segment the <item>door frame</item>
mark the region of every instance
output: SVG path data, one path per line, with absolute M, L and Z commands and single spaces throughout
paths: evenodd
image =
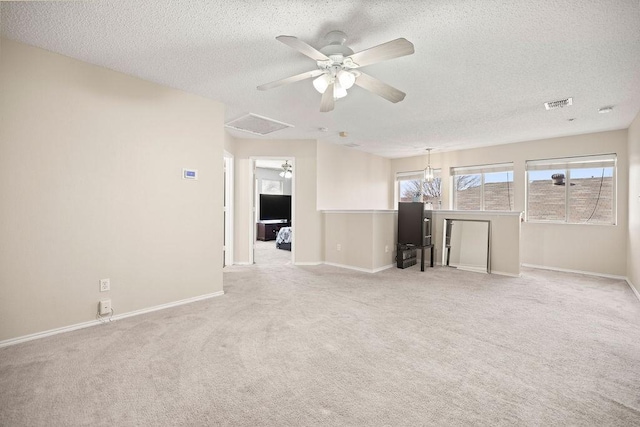
M 255 171 L 256 167 L 256 160 L 282 160 L 283 164 L 287 159 L 293 168 L 293 175 L 291 179 L 291 223 L 292 231 L 291 254 L 291 263 L 295 264 L 296 235 L 295 228 L 296 186 L 296 182 L 297 172 L 295 158 L 294 156 L 287 156 L 279 155 L 277 156 L 250 156 L 250 166 L 249 170 L 251 186 L 251 202 L 249 208 L 250 213 L 249 236 L 249 264 L 253 265 L 255 261 L 254 255 L 256 238 L 257 233 L 256 218 L 257 213 L 256 208 L 259 192 L 257 184 L 257 179 Z
M 224 260 L 224 266 L 234 265 L 234 247 L 233 243 L 234 237 L 234 166 L 234 156 L 225 150 L 223 154 L 224 172 L 224 199 L 223 204 L 224 226 L 224 238 L 223 242 Z

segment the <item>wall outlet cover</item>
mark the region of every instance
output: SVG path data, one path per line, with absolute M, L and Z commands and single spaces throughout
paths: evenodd
M 110 279 L 106 278 L 108 279 L 103 279 L 99 280 L 99 286 L 100 292 L 105 292 L 110 290 Z
M 102 300 L 100 301 L 99 302 L 99 314 L 102 315 L 106 315 L 111 314 L 112 309 L 111 306 L 111 300 Z

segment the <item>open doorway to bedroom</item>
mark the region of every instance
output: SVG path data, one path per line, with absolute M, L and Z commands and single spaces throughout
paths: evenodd
M 295 171 L 293 158 L 255 158 L 253 172 L 253 205 L 252 209 L 253 229 L 253 263 L 260 265 L 281 265 L 293 263 L 293 207 Z

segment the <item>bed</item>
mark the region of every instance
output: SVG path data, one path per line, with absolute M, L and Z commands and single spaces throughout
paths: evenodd
M 291 251 L 291 241 L 292 231 L 291 227 L 282 227 L 279 231 L 276 238 L 276 248 Z

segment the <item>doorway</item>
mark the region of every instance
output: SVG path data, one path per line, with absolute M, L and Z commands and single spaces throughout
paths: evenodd
M 252 229 L 250 263 L 263 266 L 274 266 L 292 264 L 294 258 L 293 229 L 294 223 L 295 165 L 294 158 L 288 157 L 254 157 L 252 161 L 253 202 L 251 211 Z
M 224 223 L 223 244 L 223 268 L 229 265 L 233 265 L 233 240 L 234 236 L 233 231 L 233 204 L 234 184 L 233 166 L 234 162 L 233 155 L 225 151 L 223 157 L 223 219 Z

